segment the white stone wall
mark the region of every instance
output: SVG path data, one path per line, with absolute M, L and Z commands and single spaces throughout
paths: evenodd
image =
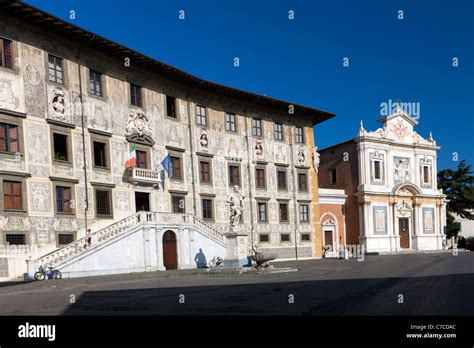
M 442 248 L 442 239 L 443 229 L 442 212 L 443 196 L 437 188 L 437 176 L 436 153 L 439 148 L 431 136 L 426 140 L 415 132 L 414 127 L 417 122 L 401 110 L 381 120 L 383 126 L 374 132 L 370 132 L 361 127 L 356 138 L 359 162 L 359 196 L 361 220 L 361 241 L 365 244 L 367 252 L 396 252 L 400 250 L 399 218 L 405 217 L 409 219 L 409 248 L 417 250 L 434 250 Z M 376 217 L 376 211 L 385 215 L 386 230 L 384 235 L 375 225 Z M 423 181 L 422 165 L 429 165 L 429 179 L 427 183 Z M 375 176 L 374 163 L 377 159 L 381 163 L 381 179 Z M 424 212 L 428 209 L 432 214 L 432 218 L 425 221 Z M 425 230 L 425 222 L 433 227 L 428 231 Z

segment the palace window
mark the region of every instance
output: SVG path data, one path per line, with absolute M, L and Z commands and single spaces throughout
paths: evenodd
M 101 97 L 102 95 L 102 74 L 99 72 L 90 69 L 89 74 L 89 90 L 91 95 L 93 95 Z
M 287 189 L 287 175 L 286 170 L 278 170 L 277 173 L 277 181 L 278 189 Z
M 130 84 L 130 88 L 131 104 L 137 106 L 141 107 L 142 105 L 142 87 L 134 84 Z
M 101 142 L 97 141 L 93 141 L 93 145 L 94 165 L 97 167 L 107 168 L 106 144 L 106 143 Z
M 166 105 L 167 115 L 168 117 L 177 118 L 176 107 L 176 98 L 166 95 Z
M 4 207 L 5 210 L 22 210 L 23 206 L 22 201 L 22 182 L 8 181 L 4 180 L 3 183 Z
M 56 192 L 56 212 L 59 213 L 72 213 L 72 209 L 71 205 L 72 199 L 72 191 L 71 187 L 60 186 L 56 186 L 55 188 Z
M 263 243 L 269 242 L 269 234 L 259 234 L 259 241 Z
M 258 221 L 261 222 L 266 222 L 267 220 L 267 203 L 263 202 L 258 202 L 257 205 Z
M 53 142 L 54 156 L 54 160 L 61 161 L 69 161 L 68 156 L 68 136 L 64 134 L 58 133 L 53 133 Z
M 196 105 L 196 123 L 199 125 L 206 126 L 207 124 L 207 118 L 206 107 L 198 105 Z
M 288 204 L 286 203 L 281 203 L 279 204 L 280 222 L 288 222 Z
M 147 153 L 146 151 L 136 150 L 136 166 L 137 168 L 146 169 L 148 168 Z
M 304 139 L 303 128 L 301 127 L 295 127 L 295 142 L 298 143 L 304 143 Z
M 181 158 L 172 156 L 170 158 L 170 177 L 174 179 L 180 179 L 182 178 L 181 173 Z
M 111 198 L 112 190 L 105 188 L 95 188 L 95 196 L 96 214 L 97 218 L 110 218 L 113 216 L 112 211 L 112 202 Z
M 236 185 L 240 185 L 240 173 L 239 166 L 230 165 L 229 168 L 229 183 L 231 186 Z
M 26 239 L 25 234 L 6 234 L 6 240 L 7 244 L 12 245 L 25 245 L 26 243 Z
M 233 113 L 225 113 L 225 116 L 226 130 L 232 132 L 236 132 L 236 115 Z
M 301 236 L 301 241 L 310 241 L 310 234 L 308 233 L 302 233 Z
M 185 213 L 185 200 L 184 196 L 180 195 L 172 195 L 172 209 L 173 213 Z
M 212 200 L 210 199 L 202 199 L 202 218 L 206 220 L 212 220 L 213 218 L 212 204 Z
M 252 135 L 260 137 L 262 134 L 262 122 L 261 120 L 257 118 L 253 118 L 252 121 Z
M 337 173 L 336 168 L 334 168 L 330 170 L 330 184 L 336 184 L 337 182 Z
M 58 245 L 66 245 L 72 243 L 74 240 L 74 234 L 58 234 Z
M 48 57 L 48 63 L 49 81 L 50 81 L 58 83 L 63 84 L 63 68 L 62 59 L 53 55 L 49 54 Z
M 200 177 L 200 181 L 206 183 L 210 183 L 211 181 L 211 169 L 210 162 L 206 161 L 200 161 L 199 163 Z
M 5 152 L 9 152 L 14 153 L 19 152 L 19 137 L 18 126 L 5 123 L 0 123 L 0 151 Z
M 283 242 L 289 242 L 290 240 L 290 235 L 287 233 L 284 233 L 280 234 L 280 241 Z
M 12 49 L 12 41 L 4 38 L 0 38 L 0 66 L 11 69 L 13 68 Z
M 279 123 L 274 123 L 274 132 L 275 140 L 279 140 L 282 141 L 283 139 L 283 124 Z
M 300 222 L 308 222 L 309 220 L 309 208 L 308 204 L 300 204 L 299 208 L 299 212 Z
M 265 170 L 264 168 L 257 168 L 255 172 L 256 174 L 256 187 L 260 188 L 264 188 L 266 187 Z
M 299 191 L 306 191 L 308 190 L 307 181 L 307 177 L 306 173 L 298 173 L 298 187 Z

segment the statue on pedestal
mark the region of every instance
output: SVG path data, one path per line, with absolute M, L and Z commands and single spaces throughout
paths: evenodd
M 243 210 L 243 201 L 245 196 L 240 193 L 237 185 L 233 185 L 233 191 L 230 195 L 226 202 L 229 203 L 230 215 L 230 232 L 233 233 L 237 229 Z

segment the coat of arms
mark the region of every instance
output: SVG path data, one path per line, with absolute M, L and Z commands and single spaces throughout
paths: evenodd
M 407 134 L 408 132 L 408 128 L 404 123 L 402 120 L 398 120 L 398 121 L 395 125 L 394 124 L 392 129 L 395 134 L 399 139 L 403 139 Z
M 136 110 L 132 110 L 127 121 L 125 136 L 130 140 L 140 140 L 149 143 L 154 144 L 153 133 L 149 123 L 149 119 L 146 114 L 140 111 Z

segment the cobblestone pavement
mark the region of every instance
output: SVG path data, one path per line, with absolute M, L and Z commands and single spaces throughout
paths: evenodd
M 345 260 L 314 260 L 274 262 L 274 267 L 287 267 L 298 268 L 297 272 L 271 274 L 267 272 L 258 273 L 209 273 L 204 270 L 187 270 L 93 277 L 26 283 L 0 283 L 0 314 L 7 315 L 108 315 L 112 314 L 131 315 L 220 315 L 224 314 L 247 315 L 337 315 L 341 314 L 358 315 L 372 314 L 379 315 L 474 315 L 474 302 L 472 298 L 474 287 L 474 252 L 461 252 L 456 256 L 448 252 L 433 253 L 374 256 L 367 256 L 361 263 L 355 259 Z

